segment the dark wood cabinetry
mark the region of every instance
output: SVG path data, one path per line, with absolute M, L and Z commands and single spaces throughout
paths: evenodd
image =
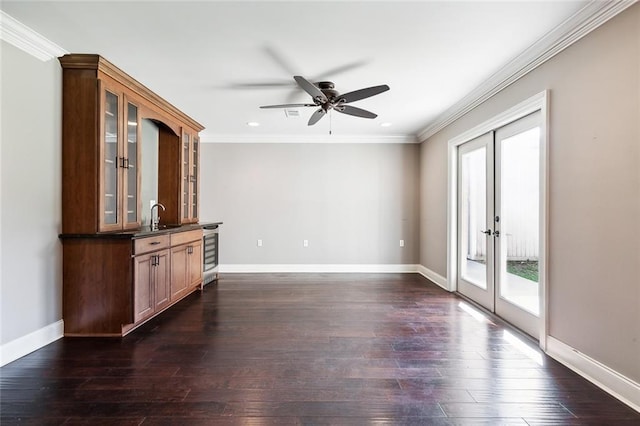
M 202 231 L 197 224 L 168 230 L 138 234 L 134 232 L 87 235 L 62 235 L 63 247 L 63 308 L 65 336 L 118 336 L 123 335 L 196 290 L 202 282 Z
M 133 245 L 134 254 L 133 261 L 134 265 L 133 288 L 134 322 L 139 322 L 166 308 L 170 303 L 170 270 L 171 260 L 169 248 L 170 238 L 167 234 L 134 240 Z
M 202 283 L 203 275 L 203 269 L 202 230 L 185 233 L 172 235 L 171 268 L 172 277 L 171 280 L 171 295 L 172 299 L 181 297 L 183 293 L 191 291 Z
M 201 125 L 116 67 L 98 55 L 70 54 L 59 58 L 63 71 L 63 177 L 62 203 L 63 283 L 63 311 L 66 335 L 108 336 L 125 334 L 190 293 L 202 282 L 202 230 L 197 226 L 199 211 L 199 131 L 204 130 Z M 141 194 L 144 184 L 141 180 L 143 168 L 157 171 L 157 201 L 167 207 L 161 216 L 161 225 L 176 225 L 171 230 L 148 232 L 142 228 L 142 209 L 150 207 L 143 205 Z M 142 122 L 145 118 L 158 124 L 157 164 L 145 163 L 142 157 Z
M 186 224 L 197 223 L 199 219 L 199 182 L 200 142 L 196 131 L 184 127 L 180 137 L 167 132 L 160 134 L 159 149 L 159 167 L 162 171 L 159 177 L 160 181 L 158 191 L 159 199 L 167 209 L 163 213 L 162 223 L 171 224 Z
M 198 187 L 199 175 L 199 131 L 204 130 L 201 125 L 98 55 L 70 54 L 59 58 L 63 71 L 63 216 L 62 233 L 92 233 L 136 229 L 141 227 L 141 209 L 149 207 L 141 205 L 141 167 L 152 167 L 158 171 L 158 202 L 164 204 L 168 211 L 162 215 L 162 223 L 171 225 L 197 223 L 199 203 Z M 141 120 L 146 118 L 160 124 L 159 155 L 158 164 L 144 164 L 140 151 L 141 135 Z

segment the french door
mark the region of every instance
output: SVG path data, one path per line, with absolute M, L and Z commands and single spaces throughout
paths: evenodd
M 457 227 L 458 291 L 534 337 L 538 338 L 540 321 L 539 259 L 540 255 L 540 207 L 541 113 L 536 112 L 516 121 L 482 135 L 459 146 L 458 151 Z

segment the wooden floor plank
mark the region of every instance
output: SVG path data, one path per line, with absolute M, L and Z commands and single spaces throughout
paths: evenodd
M 55 342 L 0 369 L 0 423 L 50 425 L 120 424 L 125 425 L 394 425 L 459 425 L 640 424 L 640 414 L 542 353 L 542 365 L 526 356 L 504 339 L 504 326 L 494 318 L 478 321 L 460 307 L 461 299 L 444 291 L 417 274 L 227 274 L 218 283 L 192 295 L 124 338 L 105 339 L 67 338 Z

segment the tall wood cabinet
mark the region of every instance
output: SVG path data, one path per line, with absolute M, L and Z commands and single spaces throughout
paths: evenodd
M 158 201 L 168 209 L 161 217 L 164 223 L 172 225 L 198 223 L 199 210 L 199 131 L 204 130 L 201 125 L 116 67 L 98 55 L 70 54 L 59 58 L 63 71 L 63 189 L 62 193 L 63 213 L 62 233 L 93 233 L 118 231 L 141 228 L 141 209 L 150 207 L 141 205 L 141 170 L 145 161 L 141 158 L 141 122 L 144 117 L 161 124 L 158 163 L 145 166 L 157 168 L 159 176 Z
M 63 305 L 65 335 L 84 335 L 88 336 L 123 335 L 189 294 L 202 282 L 202 231 L 198 225 L 199 205 L 199 132 L 204 129 L 201 125 L 99 55 L 71 54 L 59 58 L 63 71 L 62 187 Z M 173 226 L 160 231 L 144 230 L 141 223 L 143 204 L 141 195 L 143 191 L 142 170 L 157 170 L 157 201 L 167 207 L 161 216 L 161 224 Z M 144 119 L 152 120 L 159 127 L 157 164 L 146 163 L 142 155 L 142 124 Z
M 163 215 L 169 223 L 186 224 L 198 223 L 199 217 L 199 184 L 200 142 L 197 131 L 187 128 L 183 128 L 178 144 L 174 143 L 174 136 L 170 134 L 160 134 L 160 140 L 159 151 L 161 175 L 158 195 L 166 210 Z
M 115 85 L 99 79 L 100 103 L 101 110 L 100 119 L 99 144 L 100 158 L 98 182 L 98 200 L 99 204 L 98 213 L 98 231 L 109 231 L 138 228 L 141 224 L 140 177 L 139 159 L 140 155 L 140 132 L 141 124 L 138 104 L 123 94 L 122 90 Z
M 199 209 L 198 197 L 199 193 L 198 179 L 199 173 L 199 160 L 200 148 L 199 139 L 196 133 L 189 133 L 185 132 L 182 141 L 182 154 L 181 158 L 182 164 L 182 196 L 181 217 L 183 223 L 194 223 L 198 221 Z

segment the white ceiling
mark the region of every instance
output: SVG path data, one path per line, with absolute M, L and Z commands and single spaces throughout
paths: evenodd
M 3 0 L 0 7 L 3 11 L 68 51 L 75 53 L 98 53 L 204 125 L 203 140 L 241 140 L 315 138 L 328 134 L 330 123 L 334 134 L 345 137 L 398 138 L 413 137 L 432 123 L 436 118 L 543 36 L 586 5 L 586 1 L 348 1 L 108 1 L 45 1 Z M 306 123 L 314 108 L 301 108 L 299 118 L 287 118 L 283 110 L 259 110 L 260 105 L 309 101 L 310 97 L 295 85 L 292 74 L 299 74 L 311 80 L 331 80 L 342 93 L 374 85 L 389 84 L 391 91 L 358 102 L 353 105 L 378 113 L 378 118 L 370 120 L 335 113 L 309 128 Z M 253 87 L 268 83 L 284 83 L 290 86 Z M 260 127 L 247 127 L 249 121 L 260 122 Z M 380 127 L 383 122 L 393 123 L 388 127 Z

